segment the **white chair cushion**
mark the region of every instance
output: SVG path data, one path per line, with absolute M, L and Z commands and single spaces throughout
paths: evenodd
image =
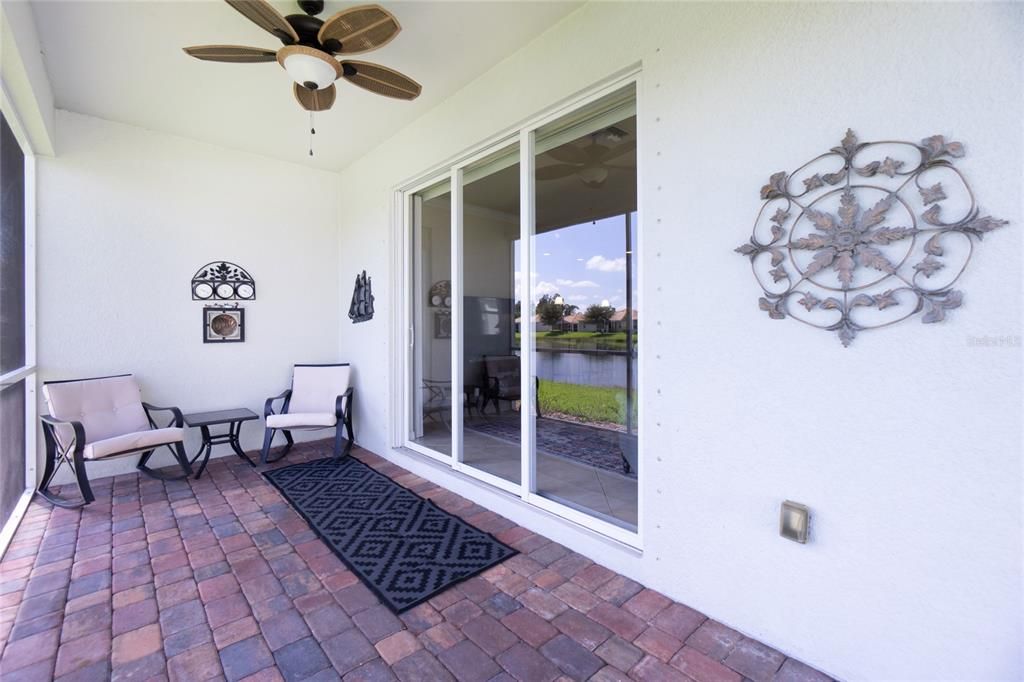
M 346 365 L 295 365 L 294 370 L 291 398 L 289 402 L 288 413 L 335 413 L 337 397 L 343 394 L 349 388 L 350 366 Z
M 335 426 L 337 422 L 336 416 L 333 411 L 329 413 L 299 413 L 291 412 L 284 414 L 269 415 L 266 419 L 266 424 L 267 428 L 284 429 L 307 427 L 328 427 Z
M 83 457 L 88 460 L 99 459 L 113 455 L 148 450 L 167 444 L 178 442 L 184 440 L 184 428 L 171 427 L 169 428 L 153 429 L 126 434 L 91 442 L 85 445 L 83 452 Z
M 87 440 L 93 443 L 122 435 L 151 430 L 151 426 L 142 405 L 140 389 L 132 375 L 44 384 L 43 391 L 50 415 L 62 421 L 77 421 L 82 424 Z M 57 437 L 65 447 L 74 439 L 73 430 L 69 427 L 58 427 Z

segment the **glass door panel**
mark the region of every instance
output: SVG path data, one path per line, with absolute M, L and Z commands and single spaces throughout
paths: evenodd
M 515 338 L 515 313 L 516 291 L 512 252 L 520 232 L 520 171 L 518 144 L 505 148 L 462 170 L 461 257 L 461 352 L 462 380 L 465 405 L 462 422 L 462 463 L 506 482 L 518 484 L 521 476 L 521 361 Z
M 535 450 L 535 493 L 626 528 L 637 527 L 637 442 L 636 347 L 640 306 L 637 296 L 637 194 L 635 93 L 631 86 L 539 129 L 535 136 L 536 222 L 532 245 L 535 275 L 530 308 L 534 314 L 534 349 L 532 366 L 539 383 L 540 417 L 534 416 Z
M 410 442 L 450 458 L 452 451 L 452 407 L 459 395 L 452 391 L 451 198 L 450 183 L 446 181 L 412 196 L 412 320 L 413 330 L 412 357 Z

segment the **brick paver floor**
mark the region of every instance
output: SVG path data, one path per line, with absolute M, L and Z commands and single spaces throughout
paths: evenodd
M 396 617 L 342 564 L 257 471 L 233 456 L 213 461 L 200 481 L 165 482 L 134 474 L 94 481 L 96 502 L 81 510 L 60 510 L 36 498 L 0 566 L 0 676 L 6 682 L 38 680 L 260 680 L 525 681 L 581 680 L 818 681 L 830 678 L 709 618 L 368 452 L 355 449 L 357 458 L 516 548 L 522 553 Z M 284 464 L 328 454 L 329 442 L 296 446 Z

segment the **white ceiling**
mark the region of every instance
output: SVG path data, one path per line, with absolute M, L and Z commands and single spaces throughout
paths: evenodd
M 308 157 L 308 115 L 293 98 L 290 79 L 277 63 L 228 64 L 199 61 L 186 55 L 181 47 L 205 44 L 235 44 L 277 49 L 281 43 L 220 0 L 193 2 L 35 0 L 33 9 L 56 102 L 56 107 L 276 158 L 334 170 L 342 169 L 557 22 L 581 3 L 569 2 L 380 2 L 397 17 L 404 30 L 396 39 L 379 50 L 355 57 L 397 69 L 422 84 L 424 93 L 412 103 L 373 95 L 344 81 L 337 82 L 338 96 L 332 110 L 315 115 L 314 157 Z M 328 1 L 320 19 L 359 3 Z M 272 1 L 281 14 L 301 13 L 295 2 Z

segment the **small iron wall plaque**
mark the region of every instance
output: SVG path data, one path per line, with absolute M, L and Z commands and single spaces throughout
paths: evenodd
M 245 342 L 245 326 L 244 309 L 237 307 L 226 307 L 204 306 L 203 311 L 203 343 Z
M 255 283 L 251 275 L 243 268 L 233 263 L 225 261 L 214 261 L 203 266 L 194 274 L 191 282 L 192 300 L 209 300 L 228 301 L 239 300 L 250 301 L 255 299 Z
M 371 280 L 364 271 L 355 277 L 355 285 L 349 311 L 349 316 L 353 323 L 358 323 L 367 321 L 373 318 L 374 313 L 372 287 Z
M 450 280 L 440 280 L 432 285 L 428 294 L 428 305 L 432 307 L 451 308 Z
M 449 310 L 439 310 L 434 312 L 434 339 L 451 339 L 451 315 Z
M 773 319 L 793 318 L 810 326 L 836 333 L 844 346 L 848 346 L 860 331 L 893 325 L 923 312 L 922 323 L 943 322 L 948 311 L 961 306 L 964 293 L 953 287 L 968 266 L 976 242 L 1008 222 L 981 213 L 965 177 L 953 163 L 964 155 L 964 145 L 935 134 L 917 144 L 905 141 L 860 142 L 850 129 L 840 144 L 789 173 L 777 171 L 761 190 L 762 204 L 750 240 L 734 250 L 749 258 L 755 278 L 765 294 L 759 298 L 759 307 Z

